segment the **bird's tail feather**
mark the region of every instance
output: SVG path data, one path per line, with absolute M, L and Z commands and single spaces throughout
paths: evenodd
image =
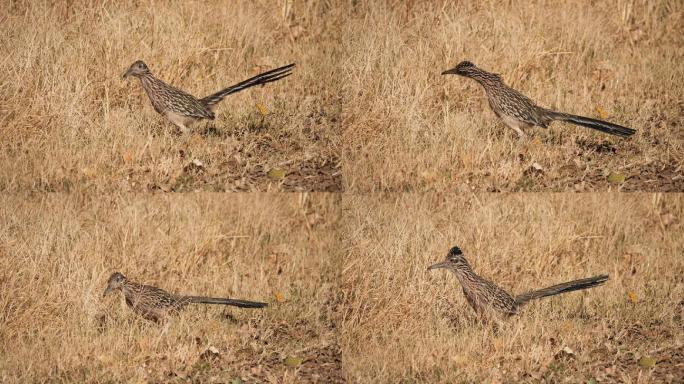
M 212 304 L 229 305 L 244 308 L 262 308 L 267 306 L 267 303 L 250 301 L 245 300 L 222 298 L 216 298 L 200 296 L 190 296 L 189 299 L 191 303 Z
M 567 122 L 596 130 L 613 135 L 624 137 L 632 136 L 636 131 L 633 129 L 608 122 L 591 118 L 548 110 L 549 114 L 553 119 Z
M 225 97 L 229 95 L 257 85 L 264 84 L 282 79 L 290 75 L 291 71 L 295 65 L 294 63 L 265 72 L 224 89 L 201 99 L 200 102 L 207 107 L 211 107 L 221 101 Z
M 605 283 L 608 279 L 608 275 L 600 275 L 594 277 L 567 282 L 542 289 L 522 294 L 515 297 L 516 303 L 523 304 L 532 300 L 564 293 L 579 290 L 591 288 Z

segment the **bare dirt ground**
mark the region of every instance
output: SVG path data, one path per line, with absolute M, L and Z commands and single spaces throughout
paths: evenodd
M 681 195 L 626 194 L 482 194 L 459 198 L 448 194 L 393 194 L 344 198 L 345 242 L 349 244 L 342 277 L 343 314 L 340 326 L 344 373 L 349 382 L 370 383 L 424 382 L 429 383 L 521 382 L 574 383 L 652 382 L 675 383 L 684 381 L 684 332 L 681 327 L 684 316 L 684 200 Z M 575 279 L 609 273 L 610 279 L 604 286 L 535 301 L 496 328 L 479 322 L 464 297 L 456 277 L 446 271 L 426 271 L 427 266 L 443 260 L 451 246 L 459 245 L 476 272 L 516 294 Z
M 104 197 L 74 194 L 0 198 L 0 382 L 214 382 L 327 383 L 342 382 L 341 357 L 335 326 L 340 256 L 338 251 L 339 195 L 256 195 L 212 194 L 156 197 L 131 195 Z M 137 281 L 158 286 L 177 293 L 235 297 L 269 302 L 268 309 L 254 310 L 229 307 L 193 305 L 162 326 L 140 318 L 127 307 L 121 294 L 102 298 L 107 279 L 116 270 Z
M 159 3 L 119 2 L 2 2 L 0 10 L 4 34 L 0 38 L 0 105 L 0 160 L 5 165 L 0 173 L 0 190 L 33 191 L 341 191 L 339 79 L 330 76 L 336 65 L 338 10 L 324 4 L 298 2 L 244 1 L 231 4 L 196 2 Z M 155 112 L 137 80 L 124 81 L 121 76 L 131 63 L 142 58 L 157 77 L 200 98 L 266 70 L 294 62 L 298 65 L 290 78 L 229 96 L 217 107 L 217 118 L 210 124 L 197 124 L 192 135 L 183 138 L 172 124 Z
M 360 3 L 350 11 L 344 27 L 346 60 L 344 64 L 344 149 L 343 162 L 345 188 L 352 191 L 684 191 L 684 65 L 684 9 L 680 1 L 639 2 L 629 1 L 594 2 L 578 1 L 550 2 L 479 2 L 378 1 Z M 467 59 L 490 72 L 500 73 L 506 82 L 543 106 L 631 126 L 639 131 L 628 140 L 607 136 L 591 130 L 557 122 L 547 131 L 537 128 L 527 132 L 532 136 L 522 141 L 491 112 L 483 90 L 474 80 L 440 74 Z

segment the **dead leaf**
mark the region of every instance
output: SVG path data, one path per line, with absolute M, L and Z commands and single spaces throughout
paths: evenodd
M 82 169 L 82 172 L 86 177 L 91 178 L 95 177 L 97 174 L 97 169 L 94 167 L 86 167 Z
M 496 337 L 498 338 L 495 338 L 493 343 L 494 345 L 494 349 L 497 351 L 501 351 L 504 349 L 505 345 L 504 339 L 500 337 Z
M 629 299 L 633 304 L 637 304 L 638 303 L 638 299 L 636 293 L 632 291 L 629 291 L 627 294 L 627 295 Z
M 660 216 L 664 227 L 666 228 L 670 226 L 671 224 L 675 222 L 676 218 L 672 213 L 667 213 Z
M 610 182 L 618 184 L 624 183 L 626 178 L 625 177 L 623 174 L 611 172 L 606 179 Z
M 426 183 L 433 183 L 437 178 L 437 173 L 433 171 L 422 171 L 420 175 Z
M 190 143 L 194 145 L 202 143 L 204 140 L 203 136 L 196 133 L 193 133 L 190 138 L 189 141 Z
M 640 358 L 638 362 L 639 365 L 643 367 L 653 367 L 656 365 L 656 361 L 654 358 L 645 356 L 641 358 Z
M 134 161 L 135 157 L 133 151 L 128 151 L 123 154 L 123 159 L 125 164 L 132 164 Z
M 279 168 L 275 167 L 277 168 L 272 168 L 267 174 L 268 177 L 270 178 L 277 179 L 281 179 L 285 177 L 285 171 L 281 168 Z
M 274 297 L 277 303 L 284 303 L 286 300 L 285 296 L 282 292 L 278 291 L 277 291 L 275 292 L 274 293 Z
M 258 101 L 255 105 L 259 112 L 262 116 L 266 116 L 270 114 L 271 112 L 265 105 L 259 102 Z
M 304 359 L 296 357 L 290 356 L 289 356 L 284 360 L 284 364 L 290 367 L 296 367 L 301 365 L 304 361 Z
M 464 355 L 456 355 L 451 357 L 451 360 L 459 367 L 465 367 L 469 366 L 472 362 L 471 359 Z
M 608 118 L 609 116 L 609 115 L 602 107 L 598 106 L 596 109 L 596 111 L 599 117 L 604 120 Z

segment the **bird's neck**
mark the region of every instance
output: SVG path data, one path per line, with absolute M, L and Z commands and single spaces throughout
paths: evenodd
M 126 281 L 123 285 L 121 290 L 126 298 L 130 298 L 131 296 L 135 295 L 140 291 L 142 287 L 140 284 L 133 282 L 130 281 Z
M 147 73 L 140 76 L 140 80 L 143 87 L 146 91 L 157 90 L 169 87 L 169 85 L 159 79 L 155 77 L 150 73 Z
M 483 279 L 475 273 L 469 265 L 463 266 L 458 266 L 460 267 L 452 270 L 461 284 L 465 288 L 473 284 Z
M 503 80 L 499 74 L 491 73 L 478 68 L 470 72 L 467 76 L 477 81 L 486 89 L 490 87 L 494 87 L 502 84 Z
M 140 76 L 139 77 L 140 80 L 142 85 L 145 89 L 149 89 L 154 87 L 154 86 L 159 80 L 154 77 L 151 73 L 147 73 Z

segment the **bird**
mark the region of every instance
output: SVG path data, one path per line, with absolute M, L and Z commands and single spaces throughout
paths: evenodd
M 121 291 L 125 298 L 126 303 L 135 313 L 148 320 L 157 322 L 161 322 L 169 316 L 178 312 L 190 303 L 207 304 L 217 304 L 233 306 L 244 308 L 263 308 L 267 306 L 267 303 L 226 298 L 218 298 L 199 296 L 176 295 L 159 288 L 153 286 L 140 284 L 129 280 L 121 272 L 115 272 L 110 277 L 103 295 L 105 297 L 116 291 Z
M 522 128 L 529 128 L 536 126 L 547 128 L 550 123 L 556 120 L 567 122 L 620 137 L 628 137 L 636 133 L 634 129 L 604 121 L 547 109 L 539 106 L 533 101 L 519 92 L 505 84 L 500 74 L 491 73 L 479 68 L 470 61 L 462 61 L 453 68 L 442 72 L 442 75 L 456 74 L 476 80 L 484 89 L 491 108 L 498 117 L 521 137 L 526 136 Z
M 453 246 L 447 254 L 446 260 L 429 266 L 428 271 L 438 269 L 446 269 L 454 272 L 462 287 L 463 293 L 468 303 L 482 319 L 503 318 L 517 314 L 522 306 L 533 300 L 579 290 L 596 287 L 608 281 L 609 275 L 600 275 L 593 277 L 571 281 L 513 296 L 492 282 L 481 277 L 474 272 L 458 246 Z
M 124 74 L 122 78 L 134 77 L 139 79 L 142 86 L 146 92 L 156 112 L 163 115 L 184 133 L 188 132 L 191 125 L 198 121 L 205 119 L 213 120 L 215 116 L 214 111 L 218 103 L 225 97 L 254 86 L 276 81 L 284 78 L 290 75 L 292 69 L 295 65 L 294 63 L 262 73 L 212 94 L 203 98 L 199 99 L 177 88 L 167 84 L 154 76 L 146 64 L 141 60 L 136 60 Z

